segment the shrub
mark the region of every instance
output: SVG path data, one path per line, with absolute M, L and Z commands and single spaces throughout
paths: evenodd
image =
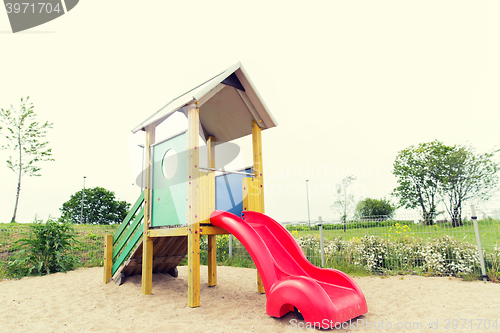
M 48 219 L 45 224 L 40 220 L 35 220 L 35 223 L 30 226 L 30 235 L 21 239 L 16 242 L 21 248 L 13 257 L 14 261 L 9 261 L 6 267 L 6 275 L 12 277 L 19 278 L 24 276 L 41 275 L 50 274 L 56 272 L 65 272 L 74 268 L 80 261 L 70 252 L 77 243 L 75 233 L 71 224 L 67 223 L 61 223 Z
M 500 246 L 496 245 L 495 245 L 492 253 L 490 253 L 486 259 L 487 269 L 487 274 L 489 279 L 493 282 L 500 283 Z
M 389 239 L 367 234 L 361 238 L 355 237 L 349 240 L 345 240 L 340 237 L 336 237 L 330 240 L 324 238 L 325 263 L 327 267 L 335 268 L 346 267 L 350 269 L 352 265 L 362 268 L 368 272 L 384 273 L 388 271 L 399 272 L 423 272 L 439 275 L 469 275 L 479 268 L 479 260 L 475 245 L 446 235 L 425 241 L 412 235 L 409 226 L 396 224 L 389 230 Z M 320 241 L 318 235 L 311 234 L 295 238 L 306 256 L 313 264 L 317 264 L 320 253 Z M 488 256 L 491 268 L 489 270 L 490 275 L 496 277 L 500 268 L 500 247 L 495 247 L 495 253 Z
M 476 267 L 479 266 L 479 260 L 476 246 L 466 241 L 460 241 L 448 235 L 444 235 L 427 242 L 416 254 L 422 256 L 423 260 L 423 264 L 422 266 L 425 271 L 436 274 L 455 275 L 459 273 L 467 274 L 471 274 Z

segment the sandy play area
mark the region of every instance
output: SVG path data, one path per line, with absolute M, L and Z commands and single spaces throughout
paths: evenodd
M 225 267 L 218 267 L 219 285 L 212 288 L 207 288 L 207 267 L 202 265 L 201 307 L 197 308 L 187 308 L 187 267 L 179 267 L 179 278 L 174 278 L 168 275 L 156 274 L 153 279 L 153 296 L 141 296 L 141 276 L 130 277 L 120 288 L 113 283 L 102 284 L 102 268 L 79 269 L 75 271 L 47 276 L 5 281 L 0 282 L 0 332 L 220 332 L 290 332 L 305 331 L 307 327 L 300 329 L 304 324 L 295 313 L 291 313 L 280 319 L 270 317 L 265 314 L 266 297 L 256 293 L 256 271 L 252 269 Z M 478 282 L 466 282 L 458 279 L 413 276 L 397 277 L 373 277 L 354 278 L 366 296 L 369 312 L 352 323 L 334 331 L 447 332 L 500 332 L 500 284 Z

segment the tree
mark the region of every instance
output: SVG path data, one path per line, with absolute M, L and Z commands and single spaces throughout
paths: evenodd
M 70 200 L 64 203 L 61 209 L 61 221 L 70 221 L 76 224 L 100 224 L 105 225 L 117 223 L 121 223 L 126 216 L 131 205 L 125 201 L 119 201 L 115 199 L 115 194 L 113 192 L 101 187 L 84 189 L 83 221 L 81 221 L 82 190 L 77 192 L 71 196 Z
M 486 200 L 490 197 L 498 184 L 498 178 L 496 174 L 499 166 L 498 162 L 493 161 L 493 157 L 499 150 L 477 155 L 473 147 L 456 145 L 452 146 L 447 146 L 436 140 L 429 143 L 422 143 L 417 146 L 412 146 L 399 152 L 394 163 L 393 173 L 397 178 L 399 186 L 393 190 L 393 194 L 398 197 L 400 206 L 408 208 L 421 208 L 424 221 L 428 224 L 433 224 L 436 213 L 436 206 L 439 201 L 444 199 L 448 201 L 446 209 L 450 215 L 454 227 L 462 225 L 461 218 L 462 206 L 465 202 L 474 198 Z
M 13 106 L 8 109 L 0 109 L 0 119 L 7 128 L 1 128 L 3 136 L 9 141 L 2 148 L 14 152 L 7 161 L 7 167 L 17 174 L 18 185 L 17 185 L 15 206 L 11 221 L 14 222 L 16 218 L 21 188 L 22 175 L 35 176 L 41 176 L 40 172 L 41 168 L 36 163 L 46 161 L 55 161 L 52 157 L 52 150 L 48 147 L 48 141 L 44 141 L 48 129 L 52 128 L 52 123 L 46 122 L 42 124 L 36 120 L 36 115 L 34 111 L 34 106 L 29 100 L 29 96 L 25 99 L 21 98 L 20 106 L 20 110 L 15 110 Z
M 396 208 L 389 200 L 385 199 L 375 199 L 367 198 L 358 202 L 356 208 L 356 214 L 354 214 L 360 218 L 367 217 L 378 217 L 385 220 L 385 219 L 392 218 L 396 209 Z
M 441 176 L 443 202 L 447 198 L 446 208 L 451 218 L 453 227 L 463 226 L 461 217 L 462 211 L 462 205 L 467 201 L 474 198 L 478 198 L 482 200 L 488 200 L 498 184 L 498 177 L 496 174 L 499 164 L 493 160 L 495 154 L 499 150 L 477 155 L 474 148 L 470 146 L 453 146 L 452 149 L 445 158 Z
M 348 189 L 351 184 L 356 180 L 356 176 L 350 175 L 345 177 L 344 177 L 341 183 L 336 184 L 337 200 L 329 207 L 333 210 L 340 211 L 341 215 L 342 213 L 341 219 L 344 226 L 344 233 L 346 230 L 346 225 L 348 213 L 352 210 L 352 206 L 354 205 L 354 195 L 348 193 Z
M 442 142 L 436 140 L 429 143 L 421 143 L 417 146 L 411 146 L 403 150 L 399 151 L 393 166 L 393 173 L 397 178 L 398 186 L 393 191 L 393 195 L 399 199 L 399 206 L 411 209 L 419 207 L 422 211 L 422 216 L 426 224 L 430 225 L 434 224 L 434 219 L 437 213 L 436 208 L 439 199 L 438 195 L 441 187 L 441 173 L 444 159 L 446 155 L 450 150 L 450 147 L 445 146 Z

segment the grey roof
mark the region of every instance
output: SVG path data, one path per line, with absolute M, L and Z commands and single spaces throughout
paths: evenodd
M 240 62 L 222 72 L 171 101 L 132 130 L 133 134 L 144 129 L 149 125 L 156 123 L 157 124 L 166 119 L 175 112 L 182 112 L 186 115 L 186 106 L 194 102 L 198 102 L 200 117 L 200 135 L 206 139 L 210 136 L 215 136 L 217 143 L 230 141 L 251 134 L 251 121 L 255 120 L 263 130 L 277 126 L 277 123 L 268 109 Z

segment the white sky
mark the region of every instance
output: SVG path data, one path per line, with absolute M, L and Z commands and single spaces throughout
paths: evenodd
M 55 126 L 48 136 L 56 161 L 42 164 L 42 177 L 24 178 L 17 221 L 31 222 L 34 217 L 59 216 L 59 208 L 75 192 L 81 189 L 84 175 L 87 187 L 102 186 L 115 192 L 118 198 L 133 203 L 140 192 L 132 171 L 140 167 L 141 149 L 136 146 L 141 138 L 131 136 L 131 129 L 179 94 L 237 62 L 241 61 L 278 123 L 278 127 L 263 132 L 266 213 L 281 222 L 307 219 L 305 180 L 309 179 L 310 217 L 333 217 L 334 186 L 347 174 L 358 174 L 355 190 L 358 197 L 387 198 L 397 182 L 390 172 L 397 152 L 411 145 L 438 139 L 447 144 L 469 143 L 483 152 L 498 146 L 500 117 L 500 19 L 500 1 L 438 1 L 311 1 L 307 2 L 263 1 L 242 2 L 226 1 L 173 2 L 150 0 L 146 2 L 102 1 L 84 0 L 67 15 L 25 32 L 11 34 L 6 12 L 0 9 L 0 108 L 19 107 L 19 98 L 30 95 L 40 120 L 50 120 Z M 0 151 L 0 222 L 10 222 L 14 205 L 16 177 L 6 166 L 7 151 Z M 250 138 L 242 140 L 241 166 L 251 165 Z M 499 208 L 498 196 L 488 203 L 489 208 Z

